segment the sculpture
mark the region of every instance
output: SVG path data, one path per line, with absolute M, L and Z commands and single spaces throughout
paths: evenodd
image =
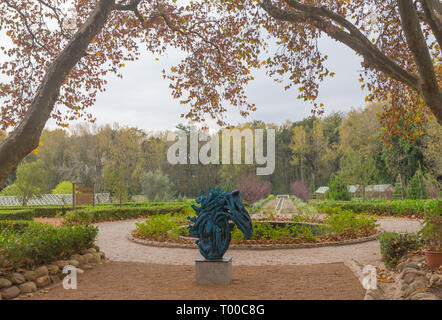
M 189 224 L 189 230 L 190 234 L 200 237 L 196 242 L 202 255 L 207 259 L 221 259 L 229 247 L 231 238 L 231 232 L 229 220 L 232 220 L 243 233 L 246 238 L 250 238 L 253 232 L 252 221 L 240 198 L 241 194 L 239 190 L 231 192 L 224 192 L 224 194 L 219 187 L 216 189 L 209 188 L 209 194 L 206 198 L 201 191 L 201 196 L 195 200 L 202 206 L 198 207 L 192 204 L 192 208 L 196 211 L 197 217 L 188 217 L 188 220 L 195 223 L 193 225 Z

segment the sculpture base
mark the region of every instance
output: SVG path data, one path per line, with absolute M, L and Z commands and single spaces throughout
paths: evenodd
M 232 281 L 232 257 L 223 257 L 222 259 L 210 260 L 206 259 L 202 257 L 195 260 L 196 266 L 196 278 L 197 284 L 230 284 Z

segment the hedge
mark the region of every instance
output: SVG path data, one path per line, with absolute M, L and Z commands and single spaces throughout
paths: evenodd
M 96 238 L 98 232 L 98 228 L 86 225 L 72 226 L 68 226 L 57 228 L 47 224 L 29 221 L 0 221 L 0 268 L 12 268 L 25 267 L 27 268 L 65 258 L 84 249 L 92 247 Z
M 48 218 L 55 217 L 58 215 L 64 215 L 68 212 L 73 210 L 71 206 L 30 206 L 22 207 L 16 206 L 14 207 L 11 206 L 7 207 L 0 207 L 0 215 L 5 211 L 11 212 L 16 211 L 32 211 L 34 217 L 39 217 Z M 78 206 L 77 205 L 76 209 L 86 210 L 90 209 L 95 210 L 107 209 L 118 210 L 122 208 L 140 208 L 163 207 L 169 207 L 186 206 L 188 207 L 192 204 L 188 202 L 158 202 L 156 203 L 127 203 L 122 207 L 112 204 L 98 204 L 94 207 L 86 205 Z M 10 220 L 16 220 L 15 218 L 11 217 Z
M 188 203 L 175 204 L 171 203 L 167 203 L 167 205 L 153 205 L 142 207 L 127 207 L 105 208 L 91 208 L 72 211 L 65 215 L 65 220 L 67 224 L 76 224 L 93 223 L 103 221 L 116 220 L 120 220 L 143 217 L 159 214 L 165 214 L 169 213 L 173 214 L 182 213 L 190 213 L 194 211 Z
M 24 210 L 32 212 L 34 217 L 43 217 L 48 218 L 57 216 L 58 214 L 63 215 L 65 215 L 68 211 L 72 210 L 72 207 L 68 206 L 28 206 L 24 207 L 6 207 L 0 208 L 0 215 L 4 213 L 6 211 L 11 212 L 20 211 L 24 211 Z M 82 206 L 79 208 L 86 208 L 86 206 Z M 11 219 L 14 220 L 16 219 Z
M 411 216 L 424 217 L 426 213 L 441 212 L 442 208 L 437 200 L 394 200 L 390 201 L 368 201 L 364 202 L 356 201 L 312 201 L 319 211 L 327 213 L 332 213 L 334 208 L 338 207 L 344 210 L 348 210 L 357 213 L 367 213 L 379 215 L 398 216 Z
M 34 211 L 32 210 L 15 210 L 9 211 L 5 210 L 1 210 L 0 213 L 0 220 L 33 220 L 34 216 Z

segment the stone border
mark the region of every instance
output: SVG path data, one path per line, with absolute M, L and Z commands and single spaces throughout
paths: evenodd
M 91 269 L 95 266 L 106 260 L 104 252 L 98 252 L 94 247 L 81 251 L 81 254 L 73 254 L 69 259 L 56 261 L 46 265 L 42 265 L 31 270 L 27 270 L 19 268 L 12 272 L 4 273 L 0 273 L 0 300 L 4 299 L 5 300 L 14 299 L 22 295 L 28 295 L 42 289 L 47 288 L 60 283 L 65 275 L 62 271 L 65 266 L 70 265 L 74 266 L 78 274 L 82 274 L 86 270 Z
M 379 232 L 374 235 L 366 237 L 341 241 L 332 242 L 316 243 L 283 244 L 273 244 L 265 245 L 259 244 L 255 245 L 251 244 L 246 244 L 242 245 L 232 244 L 230 245 L 229 249 L 244 250 L 266 250 L 289 249 L 314 248 L 318 247 L 335 246 L 339 246 L 357 244 L 377 240 L 382 232 Z M 128 240 L 138 244 L 149 246 L 169 248 L 183 248 L 196 249 L 198 245 L 194 244 L 190 244 L 170 242 L 163 242 L 143 239 L 135 238 L 130 232 L 127 236 Z

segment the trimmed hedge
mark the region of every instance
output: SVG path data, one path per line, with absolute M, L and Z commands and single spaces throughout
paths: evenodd
M 32 212 L 34 217 L 40 217 L 49 218 L 54 217 L 58 215 L 65 215 L 68 211 L 72 210 L 72 207 L 68 206 L 28 206 L 24 207 L 6 207 L 0 208 L 0 216 L 5 211 L 11 212 L 20 211 L 24 211 L 24 210 Z M 86 206 L 82 206 L 79 208 L 87 208 Z
M 442 208 L 437 200 L 394 200 L 390 201 L 368 201 L 364 202 L 356 201 L 312 201 L 319 211 L 326 213 L 332 213 L 334 208 L 339 208 L 357 213 L 363 212 L 377 215 L 400 216 L 410 216 L 414 215 L 418 217 L 424 217 L 426 213 L 441 212 Z
M 142 207 L 126 207 L 104 208 L 91 208 L 80 210 L 74 210 L 65 215 L 65 220 L 67 224 L 76 224 L 93 223 L 103 221 L 116 220 L 120 220 L 143 217 L 154 215 L 172 213 L 170 214 L 186 213 L 190 214 L 194 211 L 188 203 L 175 204 L 171 203 L 167 203 L 167 205 L 153 205 Z
M 34 216 L 34 211 L 32 210 L 15 210 L 9 211 L 5 210 L 1 210 L 0 213 L 0 220 L 33 220 Z
M 0 216 L 5 211 L 11 212 L 20 211 L 32 211 L 34 217 L 50 218 L 55 217 L 58 215 L 64 216 L 67 213 L 73 210 L 71 206 L 28 206 L 24 207 L 16 206 L 12 206 L 8 207 L 0 207 Z M 112 204 L 98 204 L 94 207 L 86 205 L 78 206 L 77 205 L 76 210 L 100 210 L 105 209 L 118 210 L 121 208 L 127 209 L 128 208 L 137 208 L 166 207 L 189 206 L 193 203 L 189 202 L 157 202 L 155 203 L 127 203 L 122 207 Z M 18 220 L 12 217 L 7 220 Z
M 47 224 L 29 221 L 0 221 L 0 268 L 7 268 L 30 267 L 46 263 L 65 258 L 84 249 L 92 247 L 96 238 L 98 232 L 98 228 L 86 225 L 72 226 L 68 226 L 57 228 Z

